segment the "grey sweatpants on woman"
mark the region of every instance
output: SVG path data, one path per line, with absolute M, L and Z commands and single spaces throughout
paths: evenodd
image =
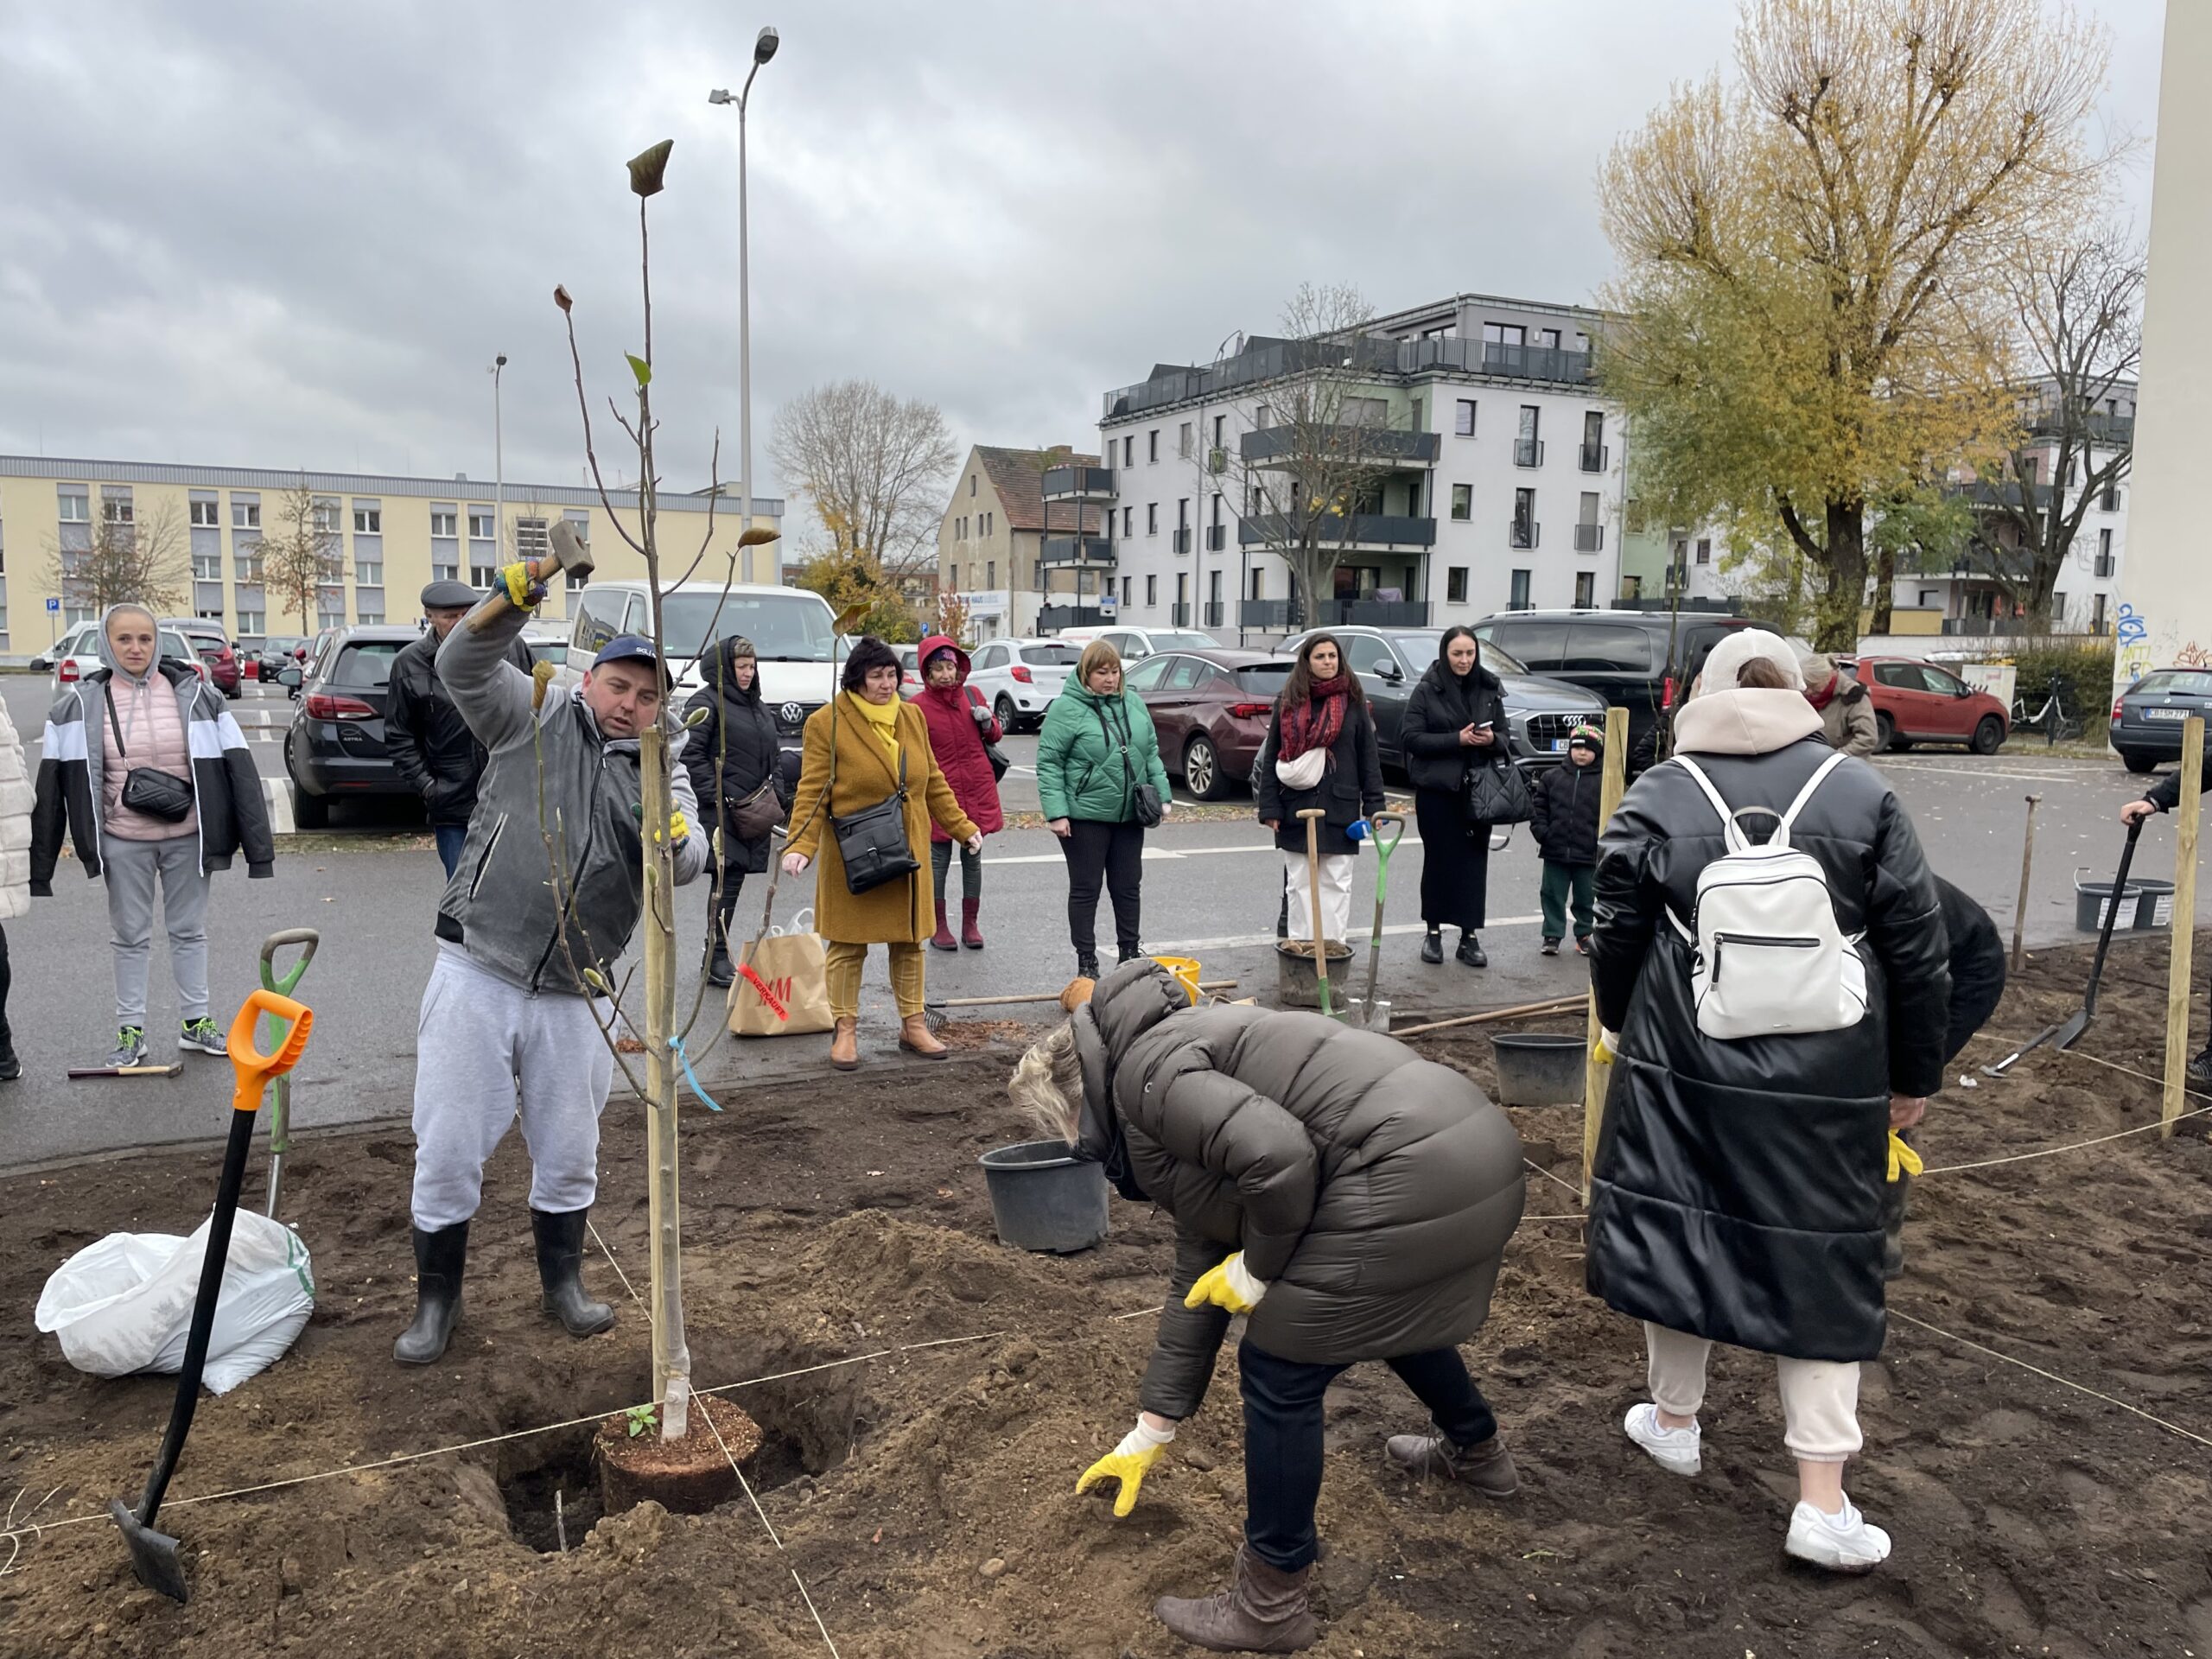
M 209 880 L 200 868 L 198 836 L 188 835 L 153 842 L 129 840 L 111 834 L 103 836 L 99 849 L 111 923 L 118 1026 L 144 1027 L 146 1018 L 151 928 L 157 878 L 181 1019 L 188 1022 L 208 1016 L 209 1007 L 206 924 Z
M 413 1128 L 416 1146 L 411 1207 L 415 1226 L 434 1231 L 472 1218 L 479 1206 L 483 1166 L 518 1115 L 532 1165 L 531 1208 L 565 1214 L 590 1207 L 595 1196 L 599 1121 L 612 1081 L 613 1057 L 587 997 L 527 991 L 484 969 L 461 946 L 442 943 L 423 997 L 419 1021 Z M 601 1002 L 600 1017 L 612 1017 L 611 1004 Z

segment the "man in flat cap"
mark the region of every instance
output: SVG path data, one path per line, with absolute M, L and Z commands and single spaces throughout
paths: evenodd
M 450 879 L 459 859 L 489 753 L 467 726 L 437 673 L 437 648 L 482 596 L 461 581 L 433 581 L 421 591 L 421 603 L 429 625 L 423 634 L 397 654 L 389 682 L 386 721 L 386 748 L 401 777 L 422 797 L 447 878 Z M 532 663 L 526 643 L 517 637 L 507 655 L 526 675 Z

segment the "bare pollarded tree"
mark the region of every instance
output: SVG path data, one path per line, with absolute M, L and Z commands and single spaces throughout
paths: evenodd
M 767 446 L 785 482 L 807 496 L 835 554 L 861 553 L 874 561 L 893 583 L 936 560 L 935 541 L 945 483 L 958 462 L 959 453 L 940 410 L 922 399 L 903 399 L 866 379 L 848 379 L 810 389 L 779 409 Z
M 191 593 L 186 531 L 173 505 L 163 504 L 137 516 L 127 500 L 114 504 L 103 499 L 99 520 L 86 527 L 81 546 L 49 539 L 48 580 L 70 612 L 87 611 L 96 617 L 115 603 L 133 602 L 165 612 L 184 606 Z

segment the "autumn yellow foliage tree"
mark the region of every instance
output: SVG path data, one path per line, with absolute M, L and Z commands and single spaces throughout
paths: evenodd
M 2035 0 L 1744 0 L 1737 38 L 1738 79 L 1680 88 L 1610 156 L 1599 173 L 1600 213 L 1623 272 L 1608 298 L 1624 317 L 1600 353 L 1603 380 L 1631 418 L 1639 498 L 1670 522 L 1777 525 L 1820 579 L 1816 641 L 1830 650 L 1853 647 L 1869 577 L 1868 505 L 1923 490 L 1955 462 L 1995 455 L 2018 427 L 2017 399 L 2005 384 L 2003 275 L 2020 248 L 2072 233 L 2111 157 L 2084 136 L 2108 52 L 2102 29 Z

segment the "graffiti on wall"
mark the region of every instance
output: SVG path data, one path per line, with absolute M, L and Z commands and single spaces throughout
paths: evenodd
M 2116 675 L 2130 685 L 2140 678 L 2152 666 L 2148 620 L 2130 604 L 2123 602 L 2119 607 L 2115 622 Z

